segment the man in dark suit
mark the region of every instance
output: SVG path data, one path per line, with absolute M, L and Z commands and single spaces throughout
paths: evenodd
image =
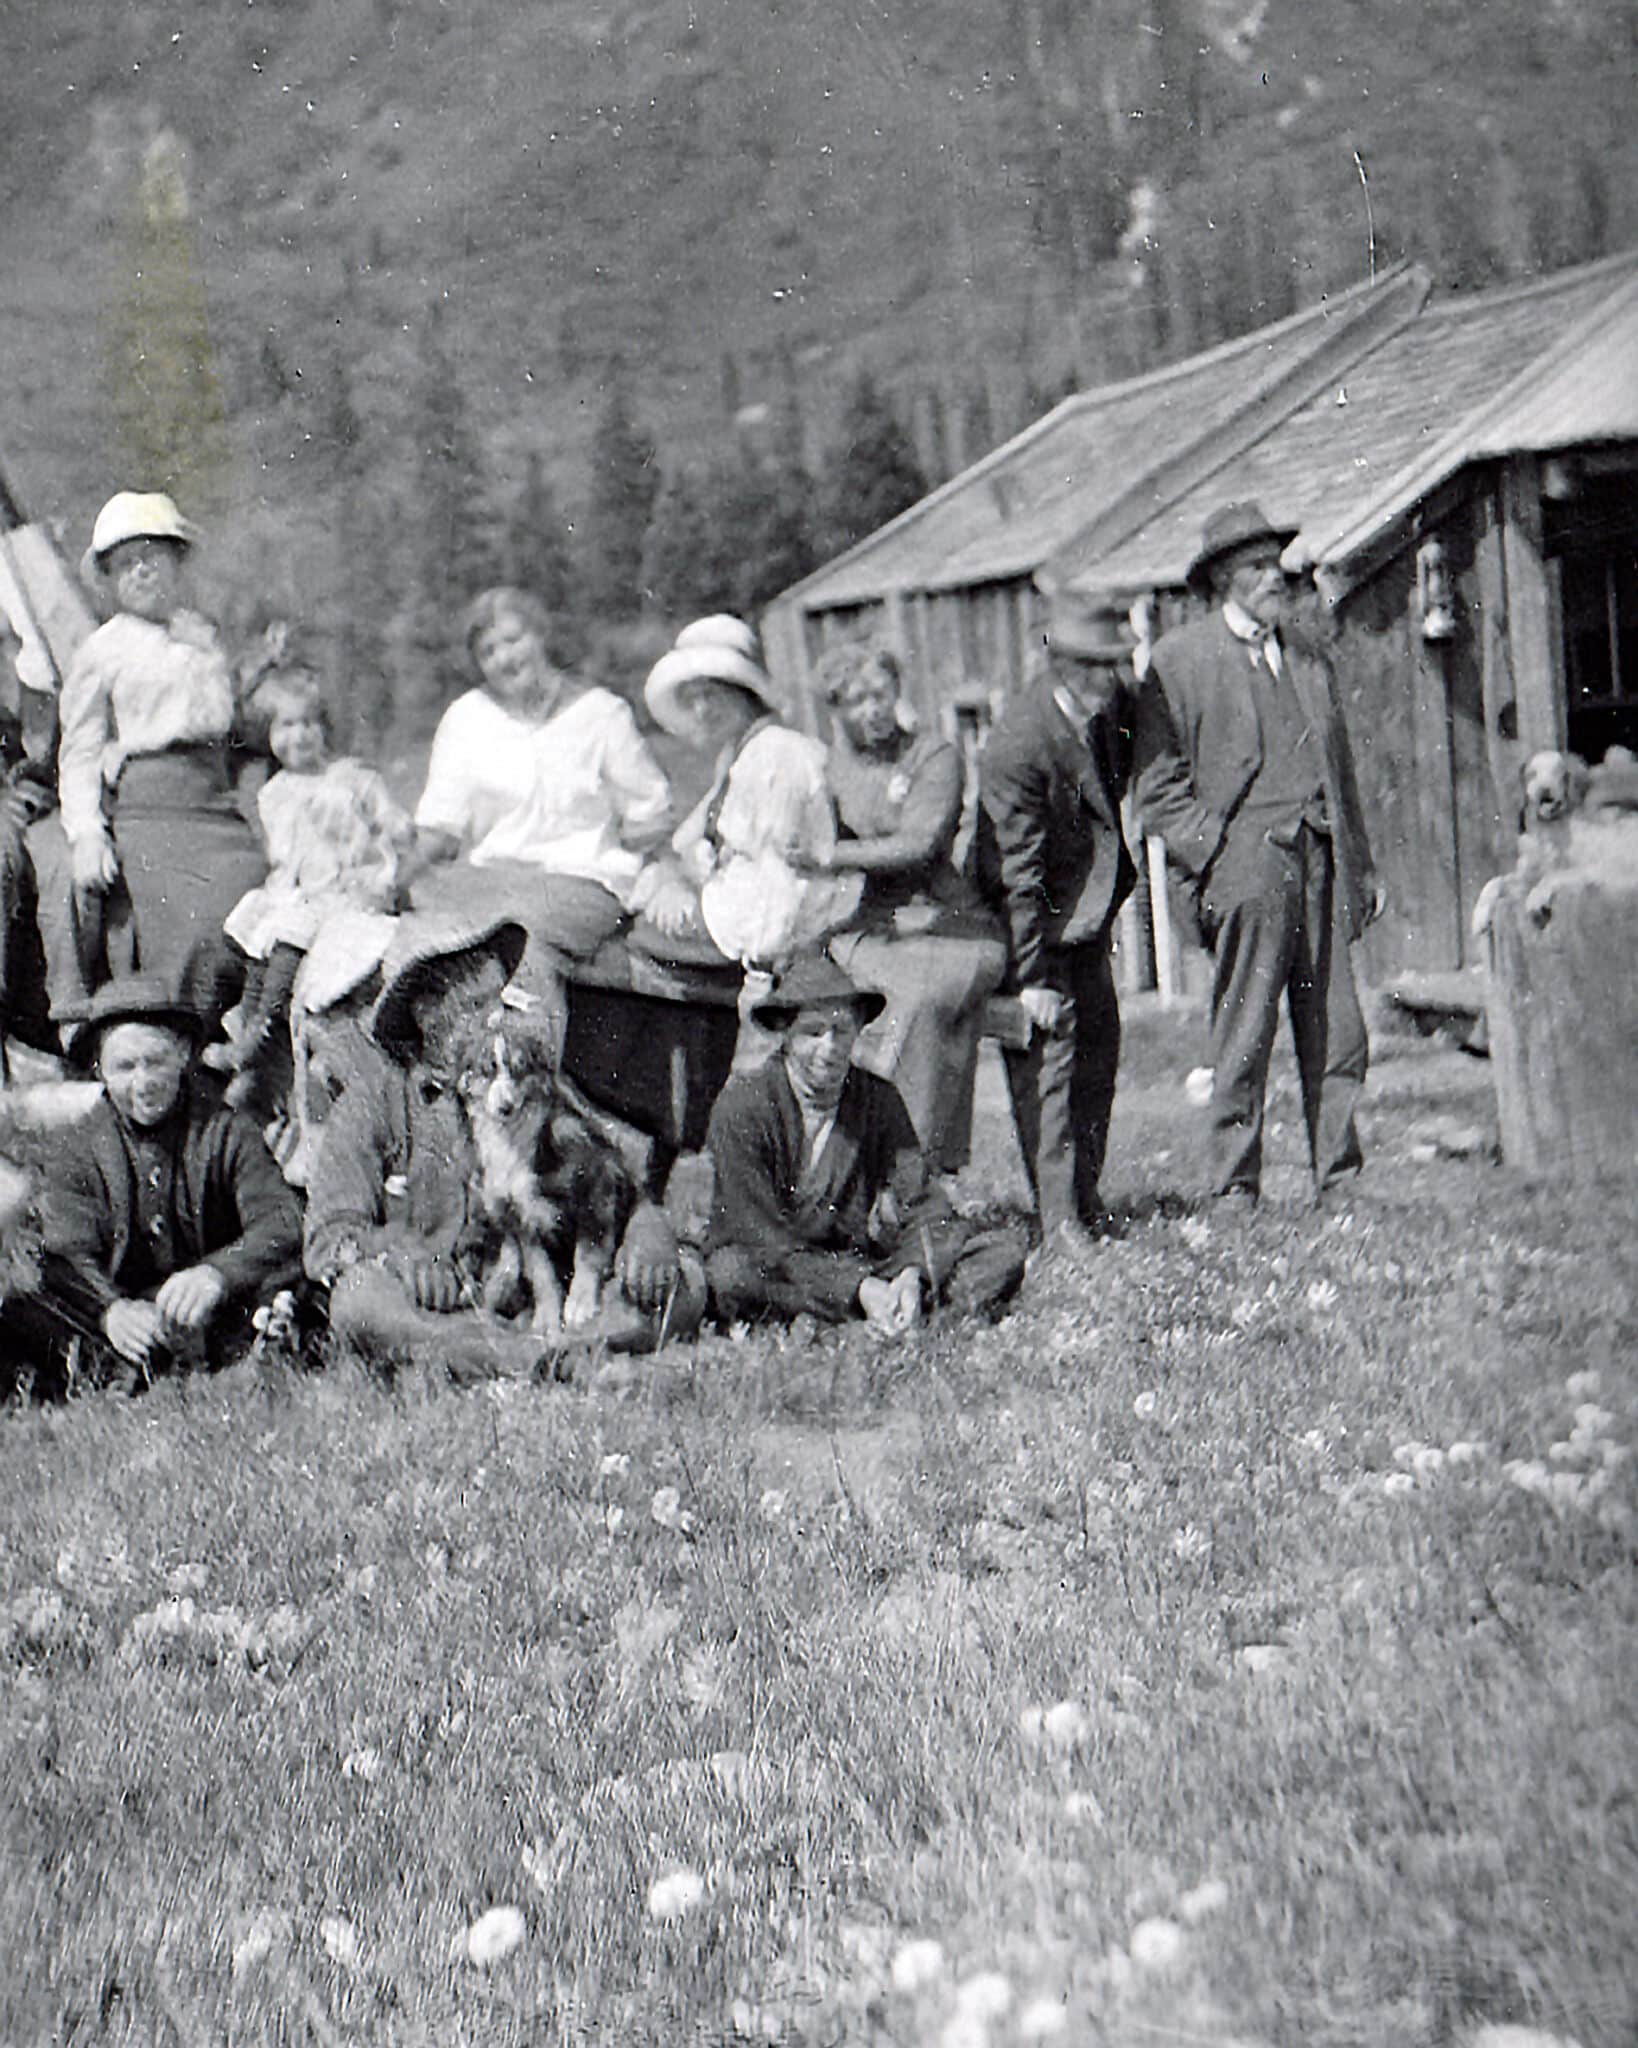
M 1146 830 L 1163 836 L 1169 856 L 1191 880 L 1202 933 L 1214 952 L 1211 1165 L 1215 1192 L 1250 1204 L 1260 1191 L 1266 1079 L 1283 995 L 1289 1008 L 1317 1194 L 1362 1164 L 1353 1111 L 1367 1066 L 1367 1037 L 1351 972 L 1349 946 L 1381 908 L 1350 747 L 1330 667 L 1318 650 L 1281 631 L 1289 596 L 1281 555 L 1295 533 L 1272 525 L 1254 504 L 1234 504 L 1210 516 L 1190 576 L 1191 587 L 1211 600 L 1211 611 L 1159 639 L 1137 710 L 1137 796 Z
M 1013 1112 L 1046 1246 L 1076 1254 L 1083 1252 L 1103 1222 L 1099 1193 L 1120 1045 L 1120 1020 L 1110 954 L 1113 918 L 1134 885 L 1135 871 L 1122 834 L 1119 810 L 1128 754 L 1119 712 L 1131 675 L 1132 634 L 1116 610 L 1061 592 L 1052 602 L 1046 629 L 1044 673 L 999 718 L 981 758 L 977 846 L 980 882 L 1005 919 L 1009 942 L 1009 980 L 1032 1024 L 1029 1046 L 1005 1055 Z

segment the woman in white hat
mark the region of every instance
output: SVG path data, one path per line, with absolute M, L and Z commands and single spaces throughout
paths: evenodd
M 80 1006 L 110 973 L 153 972 L 168 976 L 207 1020 L 219 1016 L 236 994 L 234 960 L 222 934 L 223 918 L 266 871 L 260 839 L 236 805 L 228 755 L 236 708 L 232 674 L 214 626 L 184 604 L 184 564 L 197 535 L 168 494 L 124 491 L 107 501 L 98 516 L 84 564 L 114 605 L 113 615 L 80 646 L 65 678 L 60 699 L 59 815 L 39 826 L 33 851 L 40 874 L 40 918 L 52 1012 L 58 1020 Z
M 825 749 L 819 741 L 783 726 L 749 625 L 722 614 L 687 626 L 646 678 L 645 702 L 657 725 L 716 763 L 710 789 L 673 835 L 670 856 L 655 864 L 638 891 L 637 906 L 663 938 L 686 943 L 703 931 L 721 954 L 750 968 L 772 969 L 848 921 L 858 906 L 863 878 L 822 872 L 836 839 L 835 815 L 825 780 Z

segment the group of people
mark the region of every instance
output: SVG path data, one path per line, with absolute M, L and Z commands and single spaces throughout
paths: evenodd
M 102 510 L 87 558 L 114 610 L 77 654 L 61 691 L 54 808 L 38 762 L 14 761 L 0 818 L 0 1002 L 9 1031 L 38 1034 L 103 1085 L 94 1110 L 47 1164 L 39 1275 L 0 1304 L 0 1328 L 37 1352 L 97 1351 L 137 1368 L 225 1341 L 257 1304 L 302 1285 L 359 1348 L 389 1355 L 429 1341 L 459 1374 L 539 1364 L 539 1337 L 484 1313 L 463 1255 L 474 1158 L 448 1056 L 462 1026 L 506 1003 L 530 1005 L 561 1049 L 575 970 L 612 943 L 657 961 L 742 971 L 745 1015 L 770 1050 L 724 1085 L 709 1118 L 710 1195 L 696 1216 L 654 1188 L 626 1223 L 604 1316 L 579 1339 L 640 1349 L 719 1317 L 805 1315 L 905 1330 L 934 1303 L 993 1306 L 1021 1283 L 1026 1232 L 977 1229 L 956 1215 L 938 1179 L 965 1162 L 984 1003 L 1000 987 L 1015 993 L 1030 1030 L 1005 1067 L 1041 1245 L 1080 1259 L 1107 1225 L 1099 1188 L 1120 1048 L 1111 933 L 1136 876 L 1120 823 L 1127 786 L 1190 884 L 1214 955 L 1211 1168 L 1216 1191 L 1241 1203 L 1258 1196 L 1265 1082 L 1282 999 L 1290 1010 L 1317 1187 L 1360 1165 L 1353 1111 L 1367 1052 L 1347 948 L 1379 906 L 1345 728 L 1322 654 L 1283 631 L 1286 533 L 1243 504 L 1209 521 L 1191 577 L 1209 608 L 1150 648 L 1141 684 L 1125 611 L 1066 593 L 1049 601 L 1033 682 L 1001 711 L 981 759 L 971 861 L 953 859 L 966 796 L 961 752 L 906 709 L 896 653 L 877 641 L 832 646 L 817 666 L 834 733 L 828 745 L 787 725 L 750 626 L 723 615 L 687 626 L 645 679 L 647 724 L 672 746 L 670 774 L 628 699 L 575 678 L 559 620 L 522 590 L 486 591 L 460 622 L 472 685 L 444 711 L 413 815 L 362 762 L 331 757 L 326 679 L 278 632 L 235 672 L 214 630 L 182 601 L 193 531 L 167 496 L 125 492 Z M 357 1054 L 304 1165 L 305 1203 L 269 1154 L 252 1078 L 338 995 L 350 997 Z M 259 754 L 273 763 L 250 806 L 242 769 Z

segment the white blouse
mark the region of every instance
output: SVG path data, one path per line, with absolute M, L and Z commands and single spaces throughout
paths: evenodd
M 671 812 L 670 786 L 637 727 L 630 705 L 610 691 L 594 686 L 540 724 L 518 717 L 480 688 L 468 692 L 450 705 L 437 728 L 416 824 L 458 838 L 474 866 L 517 862 L 600 882 L 628 909 L 645 856 L 623 842 L 653 838 Z

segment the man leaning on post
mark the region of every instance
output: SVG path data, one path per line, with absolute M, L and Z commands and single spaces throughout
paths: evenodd
M 1130 745 L 1121 715 L 1132 681 L 1133 634 L 1119 609 L 1064 591 L 1052 597 L 1044 633 L 1044 660 L 1037 682 L 1007 706 L 990 736 L 980 763 L 979 882 L 1005 918 L 1009 944 L 1009 982 L 1031 1022 L 1028 1048 L 1005 1053 L 1014 1118 L 1046 1250 L 1081 1258 L 1106 1226 L 1100 1190 L 1120 1047 L 1120 1017 L 1110 952 L 1114 917 L 1134 886 L 1135 870 L 1123 837 L 1119 809 Z

